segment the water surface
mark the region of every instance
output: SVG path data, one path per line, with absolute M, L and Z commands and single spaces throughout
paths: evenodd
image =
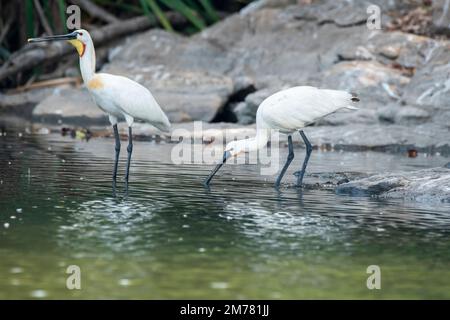
M 352 298 L 450 298 L 450 207 L 444 204 L 432 205 L 358 197 L 338 196 L 327 190 L 306 190 L 302 193 L 293 188 L 283 188 L 278 192 L 271 186 L 276 177 L 260 177 L 258 165 L 226 165 L 209 190 L 204 189 L 200 183 L 212 167 L 195 165 L 173 165 L 170 161 L 171 144 L 135 141 L 129 196 L 123 197 L 123 182 L 119 182 L 118 198 L 111 197 L 111 180 L 113 139 L 94 138 L 87 142 L 54 134 L 46 135 L 28 134 L 19 130 L 8 130 L 0 139 L 0 299 L 23 298 L 133 298 L 142 299 L 165 298 L 264 298 L 273 299 Z M 358 171 L 367 172 L 410 170 L 444 165 L 449 159 L 420 155 L 416 158 L 378 153 L 343 153 L 314 151 L 308 172 Z M 67 290 L 66 285 L 66 267 L 77 264 L 81 269 L 82 290 Z M 368 265 L 380 265 L 382 273 L 382 290 L 368 290 L 366 285 Z M 299 150 L 292 169 L 287 174 L 289 181 L 293 181 L 292 173 L 303 156 L 303 151 Z M 121 156 L 120 179 L 124 173 L 125 152 Z

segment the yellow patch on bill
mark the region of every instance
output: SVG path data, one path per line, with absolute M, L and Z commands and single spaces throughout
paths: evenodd
M 80 58 L 81 57 L 84 55 L 85 49 L 85 44 L 80 41 L 80 40 L 75 39 L 73 40 L 68 40 L 68 42 L 74 46 L 79 54 Z

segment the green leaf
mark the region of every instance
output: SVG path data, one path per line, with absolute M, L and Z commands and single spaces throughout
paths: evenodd
M 214 22 L 218 21 L 219 19 L 219 17 L 211 2 L 208 0 L 199 0 L 199 1 L 205 10 L 209 18 Z
M 44 9 L 45 15 L 47 19 L 49 22 L 51 29 L 53 30 L 55 29 L 53 16 L 51 12 L 50 2 L 49 0 L 45 0 L 43 1 L 44 5 Z
M 36 36 L 36 27 L 34 21 L 34 7 L 33 0 L 26 0 L 25 5 L 25 10 L 26 26 L 27 38 L 31 38 Z
M 65 13 L 66 8 L 66 4 L 64 0 L 58 0 L 57 3 L 58 3 L 58 7 L 60 19 L 63 26 L 63 29 L 66 34 L 68 32 L 66 24 L 66 11 Z
M 169 21 L 155 0 L 145 0 L 148 2 L 146 2 L 152 11 L 156 16 L 159 21 L 165 30 L 173 32 L 173 28 Z
M 180 0 L 160 0 L 162 3 L 173 10 L 174 10 L 185 16 L 192 24 L 200 30 L 205 29 L 206 25 L 202 17 L 198 15 L 198 13 L 189 7 L 184 3 Z

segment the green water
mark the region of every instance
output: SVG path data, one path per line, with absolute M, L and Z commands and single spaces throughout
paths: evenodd
M 200 183 L 212 167 L 195 165 L 174 165 L 170 163 L 170 151 L 173 145 L 148 142 L 136 142 L 131 174 L 130 193 L 126 198 L 120 188 L 116 199 L 111 196 L 113 140 L 97 138 L 86 142 L 55 134 L 39 135 L 6 130 L 6 136 L 0 136 L 0 299 L 25 298 L 83 298 L 128 298 L 143 299 L 166 298 L 235 298 L 302 299 L 325 298 L 450 298 L 450 206 L 443 204 L 433 205 L 340 196 L 326 190 L 306 190 L 301 194 L 293 188 L 282 188 L 278 193 L 271 185 L 275 178 L 258 176 L 258 166 L 227 165 L 210 190 L 204 189 Z M 315 152 L 311 159 L 310 172 L 353 170 L 365 172 L 411 170 L 441 165 L 449 160 L 439 156 L 410 158 L 378 153 L 353 153 Z M 77 264 L 81 270 L 81 290 L 67 290 L 66 285 L 66 267 Z M 368 265 L 380 265 L 382 277 L 380 290 L 369 290 L 366 285 Z M 124 161 L 119 175 L 123 177 Z

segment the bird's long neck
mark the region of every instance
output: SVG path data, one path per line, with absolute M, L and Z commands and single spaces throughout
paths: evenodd
M 95 74 L 95 66 L 96 60 L 94 47 L 92 41 L 86 45 L 84 52 L 80 57 L 80 67 L 81 73 L 84 83 L 88 83 L 92 78 Z
M 270 129 L 267 128 L 263 125 L 257 121 L 257 125 L 256 136 L 253 138 L 242 140 L 245 145 L 245 151 L 248 152 L 255 151 L 265 147 L 270 137 Z

